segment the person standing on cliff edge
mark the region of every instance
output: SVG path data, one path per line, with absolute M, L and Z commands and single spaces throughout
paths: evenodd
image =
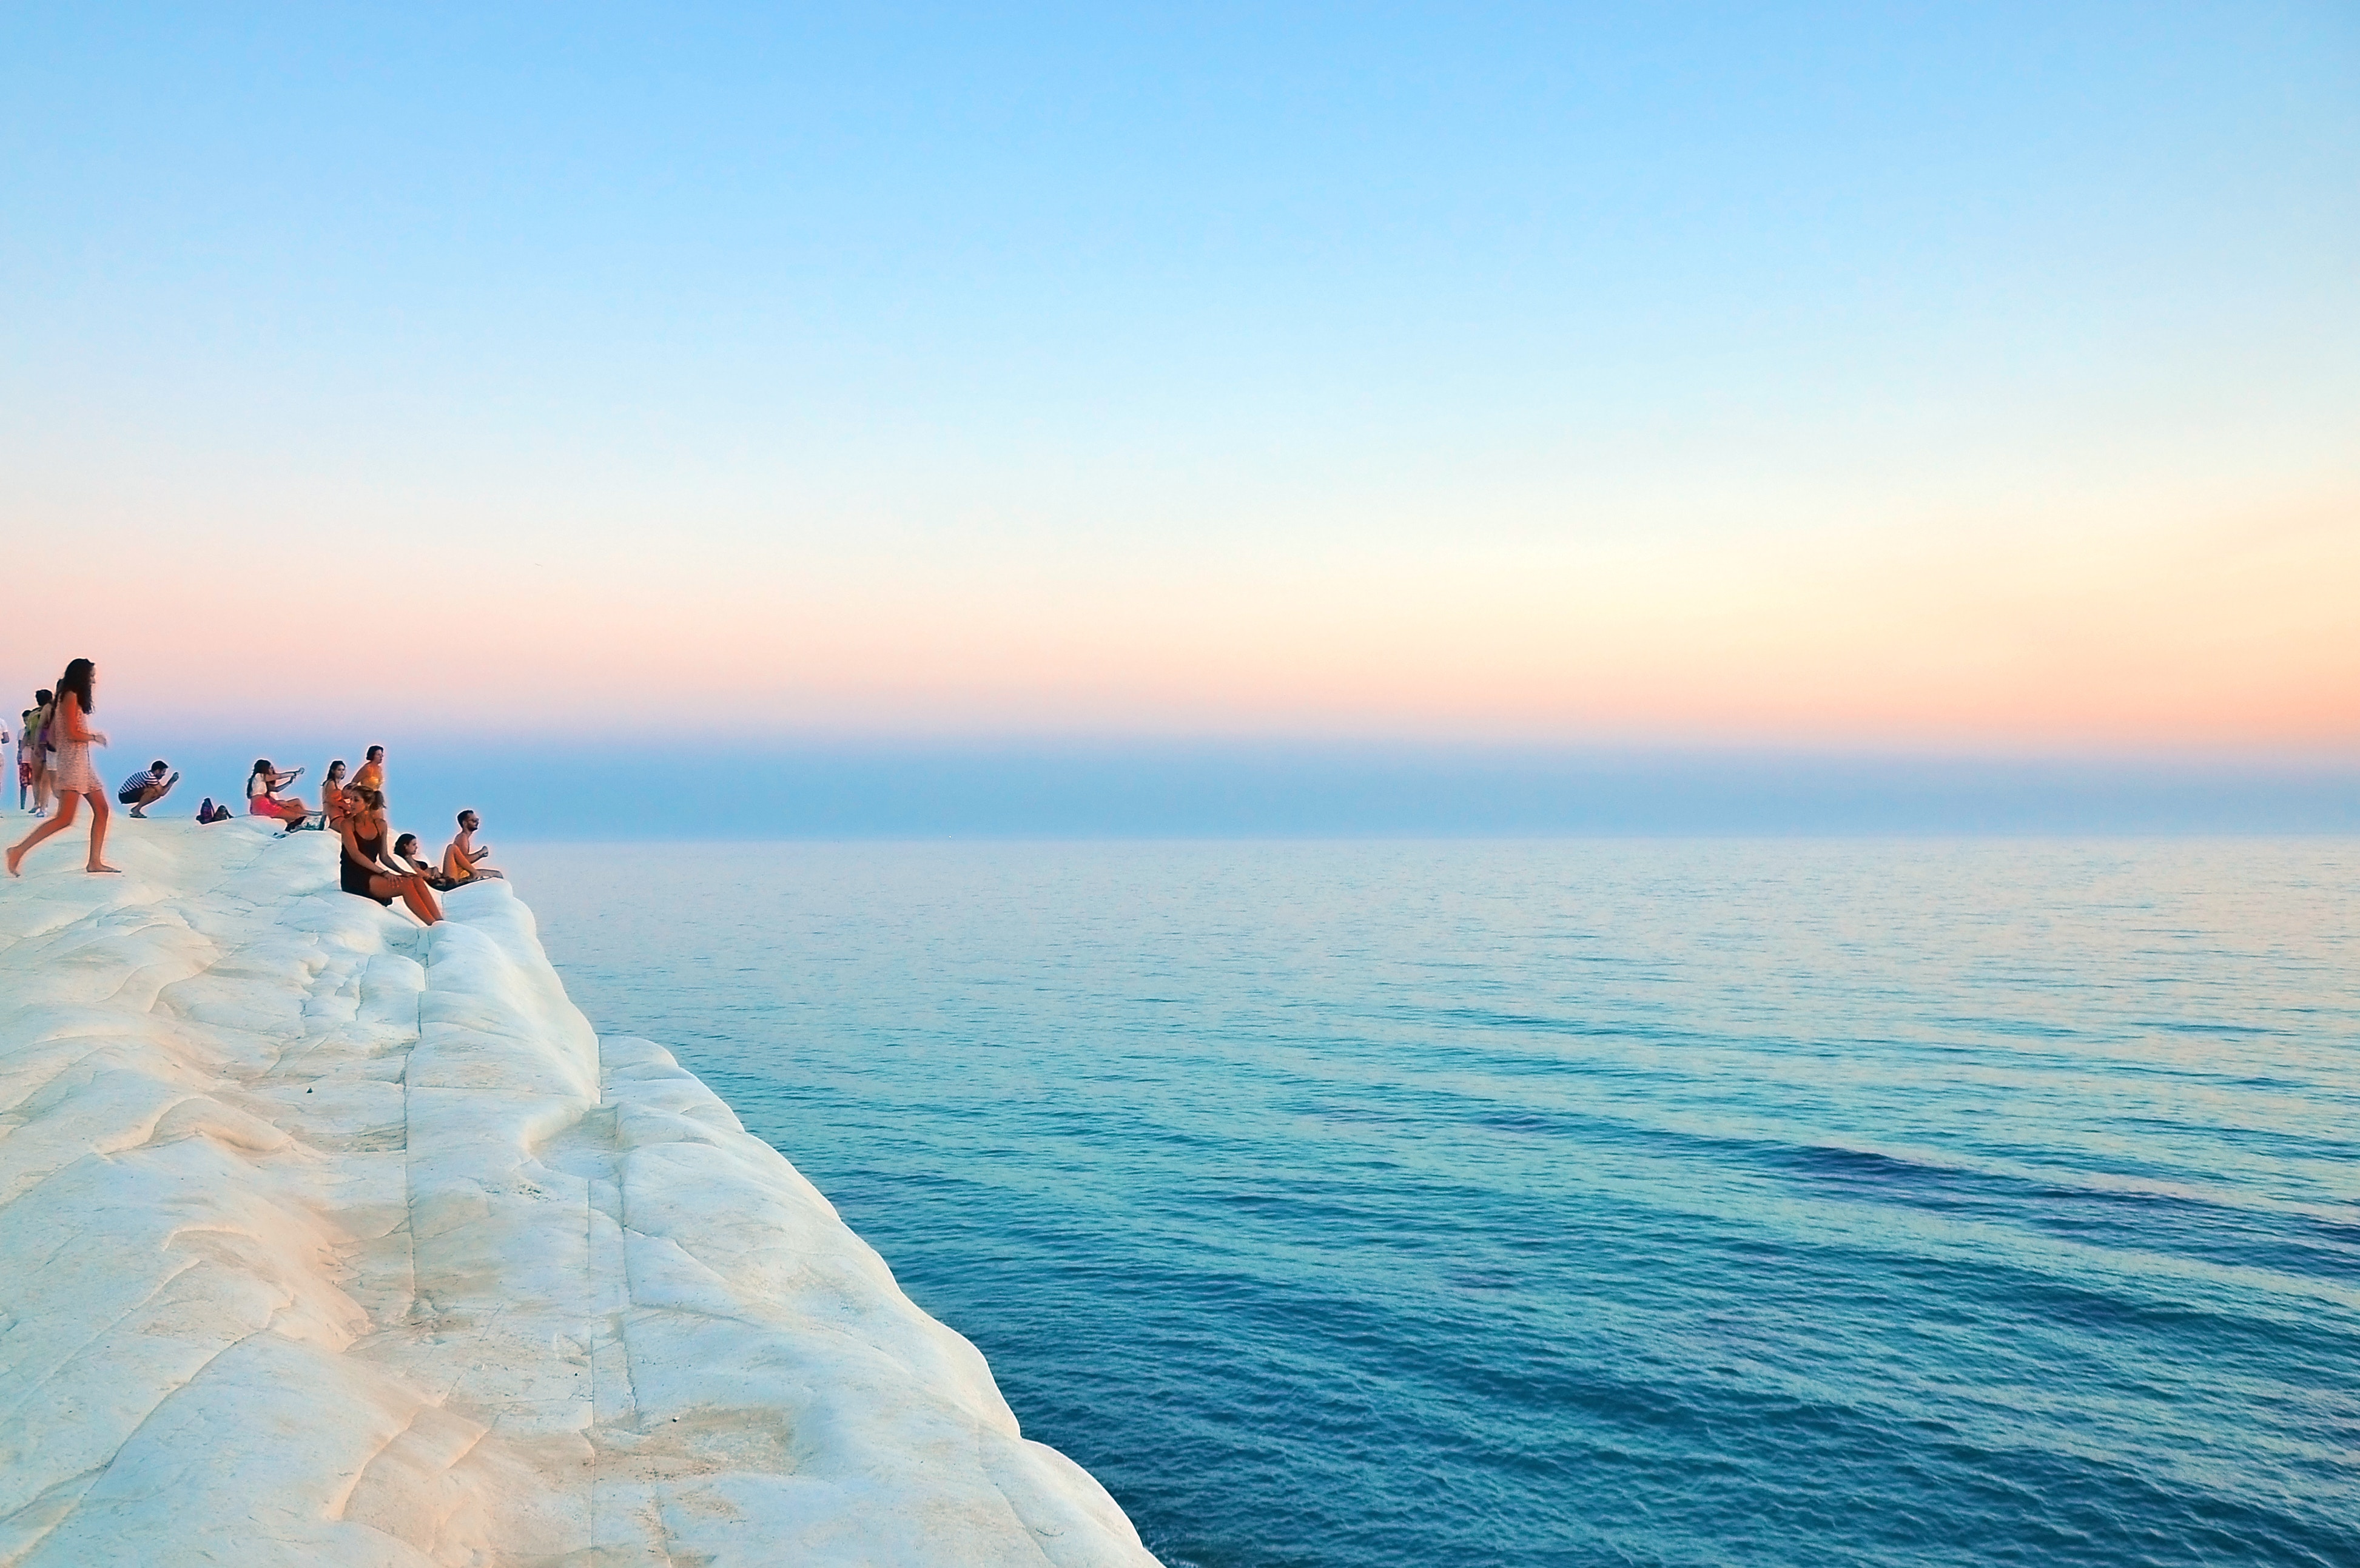
M 93 812 L 86 869 L 90 873 L 115 873 L 118 870 L 104 862 L 103 850 L 111 812 L 105 789 L 90 760 L 91 745 L 106 746 L 108 737 L 88 726 L 88 715 L 94 710 L 95 669 L 92 660 L 72 660 L 60 681 L 49 725 L 48 743 L 57 749 L 52 786 L 58 799 L 58 813 L 6 851 L 5 867 L 10 877 L 20 875 L 22 860 L 33 846 L 70 827 L 76 817 L 79 795 L 88 797 Z
M 35 693 L 35 706 L 27 716 L 24 746 L 28 758 L 32 790 L 32 816 L 46 817 L 49 788 L 48 748 L 48 729 L 54 700 L 53 693 L 46 688 Z

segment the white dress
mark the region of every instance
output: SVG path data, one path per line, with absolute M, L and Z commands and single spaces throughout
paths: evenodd
M 59 795 L 83 793 L 104 790 L 90 761 L 91 742 L 67 740 L 68 718 L 64 708 L 72 696 L 61 692 L 52 710 L 49 731 L 56 742 L 52 788 Z
M 58 747 L 55 762 L 54 787 L 58 794 L 82 793 L 103 789 L 90 761 L 91 742 L 66 740 Z

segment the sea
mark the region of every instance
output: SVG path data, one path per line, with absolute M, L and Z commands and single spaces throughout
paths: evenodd
M 1790 840 L 886 842 L 516 846 L 503 856 L 573 996 L 599 1029 L 662 1042 L 824 1190 L 920 1305 L 980 1347 L 1024 1429 L 1093 1471 L 1172 1568 L 1457 1568 L 1592 1564 L 2360 1564 L 2360 840 Z

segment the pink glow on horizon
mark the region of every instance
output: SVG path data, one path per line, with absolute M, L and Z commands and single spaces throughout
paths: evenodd
M 435 610 L 368 623 L 338 565 L 194 548 L 121 578 L 101 619 L 54 598 L 0 625 L 9 676 L 27 686 L 74 652 L 99 658 L 119 710 L 173 724 L 267 709 L 313 718 L 362 711 L 462 734 L 643 731 L 663 712 L 683 731 L 1056 732 L 1370 736 L 2064 751 L 2172 747 L 2360 751 L 2360 648 L 2349 609 L 2360 576 L 2360 503 L 2349 499 L 2174 529 L 1949 531 L 1930 545 L 1855 534 L 1749 539 L 1720 547 L 1495 546 L 1398 555 L 1264 555 L 1142 565 L 1116 560 L 749 563 L 742 572 L 597 557 L 557 576 L 489 548 Z

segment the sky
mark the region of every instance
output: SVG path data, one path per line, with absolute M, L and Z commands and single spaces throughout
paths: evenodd
M 0 681 L 31 686 L 77 653 L 99 660 L 110 710 L 141 736 L 240 751 L 353 729 L 440 746 L 597 750 L 625 737 L 748 755 L 831 748 L 1323 747 L 1666 756 L 1943 758 L 2206 770 L 2360 768 L 2360 10 L 2254 0 L 2240 5 L 1088 6 L 18 6 L 0 22 Z

